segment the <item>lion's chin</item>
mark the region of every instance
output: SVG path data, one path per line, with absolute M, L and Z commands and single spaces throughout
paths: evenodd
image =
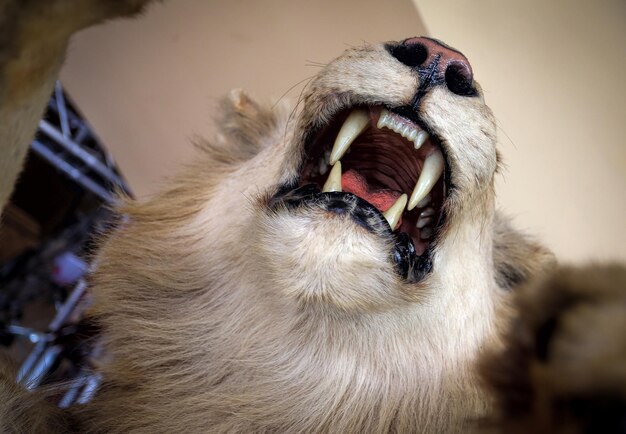
M 392 235 L 376 234 L 365 228 L 356 224 L 349 213 L 337 213 L 329 211 L 322 207 L 306 206 L 295 210 L 286 208 L 267 210 L 257 216 L 254 245 L 262 264 L 257 264 L 260 272 L 267 274 L 259 281 L 264 281 L 275 288 L 279 288 L 283 295 L 295 299 L 302 306 L 330 306 L 342 311 L 369 312 L 384 310 L 407 301 L 406 290 L 407 284 L 401 280 L 390 257 L 394 242 Z

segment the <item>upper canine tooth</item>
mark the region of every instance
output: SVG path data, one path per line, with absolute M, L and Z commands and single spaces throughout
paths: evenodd
M 417 133 L 417 137 L 413 140 L 414 142 L 414 146 L 416 150 L 421 148 L 421 147 L 428 138 L 429 134 L 424 131 L 420 131 Z
M 390 208 L 386 211 L 383 214 L 390 226 L 393 232 L 396 227 L 401 217 L 407 203 L 407 194 L 402 194 Z
M 333 165 L 342 157 L 356 138 L 367 126 L 369 122 L 368 111 L 361 109 L 354 109 L 344 122 L 336 138 L 330 157 L 330 164 Z
M 337 161 L 335 165 L 333 166 L 327 179 L 322 189 L 322 192 L 341 192 L 342 190 L 341 180 L 342 172 L 341 162 Z
M 443 172 L 444 168 L 444 159 L 440 149 L 436 149 L 433 153 L 426 157 L 423 168 L 415 187 L 411 195 L 408 205 L 408 211 L 412 210 L 431 190 Z

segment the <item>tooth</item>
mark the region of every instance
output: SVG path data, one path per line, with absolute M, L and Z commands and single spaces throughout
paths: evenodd
M 442 153 L 438 148 L 433 153 L 426 157 L 423 168 L 415 187 L 411 195 L 408 206 L 409 211 L 416 207 L 417 204 L 429 193 L 443 172 L 444 168 L 444 161 Z
M 386 109 L 382 109 L 379 118 L 377 125 L 377 128 L 381 128 L 389 125 L 389 121 L 390 115 L 388 110 Z
M 428 138 L 430 136 L 424 131 L 419 131 L 416 138 L 412 141 L 414 141 L 414 146 L 416 150 L 421 148 L 421 147 Z
M 332 168 L 329 175 L 327 180 L 323 187 L 322 192 L 342 192 L 341 180 L 342 172 L 341 163 L 342 162 L 338 161 Z
M 396 227 L 398 223 L 407 203 L 407 194 L 402 194 L 390 208 L 383 213 L 393 231 Z
M 429 217 L 435 215 L 435 212 L 434 208 L 430 207 L 428 208 L 427 208 L 423 211 L 420 213 L 420 217 Z
M 408 139 L 412 141 L 414 141 L 417 136 L 418 132 L 417 130 L 413 129 L 412 129 L 408 136 Z
M 424 227 L 420 232 L 420 238 L 422 239 L 426 239 L 430 238 L 433 234 L 433 229 L 430 227 Z
M 330 164 L 333 165 L 342 157 L 356 138 L 367 126 L 369 122 L 369 117 L 367 112 L 361 109 L 357 109 L 352 111 L 343 124 L 336 138 L 330 157 Z
M 433 221 L 431 217 L 424 217 L 420 216 L 416 224 L 416 227 L 420 229 L 424 228 L 426 226 Z
M 427 194 L 423 199 L 418 202 L 417 207 L 418 208 L 422 208 L 429 204 L 432 198 L 430 194 Z
M 325 159 L 321 158 L 320 159 L 318 163 L 318 167 L 319 173 L 320 175 L 324 175 L 327 171 L 328 170 L 328 166 L 326 163 Z

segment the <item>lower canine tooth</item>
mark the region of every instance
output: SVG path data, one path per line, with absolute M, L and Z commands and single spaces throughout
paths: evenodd
M 335 165 L 332 168 L 328 178 L 326 182 L 323 187 L 322 192 L 342 192 L 341 178 L 342 174 L 341 162 L 337 161 Z
M 390 208 L 386 211 L 383 214 L 390 226 L 393 232 L 396 227 L 403 213 L 407 203 L 407 194 L 402 194 Z
M 335 140 L 335 142 L 330 155 L 330 164 L 333 165 L 343 156 L 353 142 L 358 136 L 365 129 L 369 123 L 368 111 L 361 109 L 356 109 L 352 111 L 344 122 Z
M 430 193 L 431 190 L 436 183 L 443 172 L 444 168 L 444 161 L 442 153 L 438 148 L 433 153 L 426 157 L 422 171 L 410 198 L 408 205 L 408 209 L 409 211 L 416 207 L 419 202 Z

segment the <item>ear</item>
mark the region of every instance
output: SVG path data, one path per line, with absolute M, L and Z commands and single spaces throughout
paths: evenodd
M 198 147 L 208 152 L 212 159 L 225 163 L 234 163 L 246 161 L 253 157 L 271 142 L 280 125 L 280 114 L 282 114 L 282 107 L 274 108 L 257 103 L 240 88 L 232 91 L 220 102 L 220 112 L 216 120 L 219 131 L 217 138 L 209 143 L 202 140 L 195 142 Z
M 494 237 L 493 256 L 496 273 L 496 280 L 499 286 L 504 289 L 513 289 L 523 284 L 533 277 L 554 266 L 556 262 L 552 253 L 546 248 L 527 235 L 513 228 L 509 219 L 497 212 L 494 223 Z

